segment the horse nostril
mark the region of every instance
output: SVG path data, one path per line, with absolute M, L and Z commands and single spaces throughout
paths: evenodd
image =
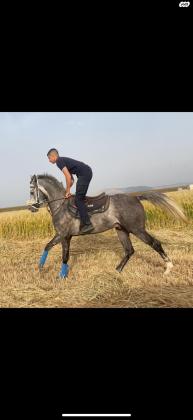
M 32 212 L 37 212 L 39 209 L 36 207 L 32 206 L 31 209 Z

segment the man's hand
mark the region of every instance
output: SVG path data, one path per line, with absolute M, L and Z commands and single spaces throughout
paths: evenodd
M 70 197 L 71 197 L 71 195 L 70 190 L 68 193 L 66 190 L 65 197 L 66 199 Z

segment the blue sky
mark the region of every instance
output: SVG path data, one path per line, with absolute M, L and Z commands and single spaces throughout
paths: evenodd
M 94 113 L 90 112 L 62 113 L 27 113 L 12 113 L 0 113 L 1 174 L 0 179 L 0 207 L 23 205 L 29 197 L 29 181 L 32 174 L 50 173 L 65 184 L 65 178 L 61 171 L 54 165 L 50 164 L 47 158 L 47 151 L 52 147 L 58 148 L 60 155 L 83 161 L 93 168 L 93 178 L 89 187 L 88 194 L 93 195 L 107 188 L 124 187 L 140 185 L 157 186 L 168 185 L 176 183 L 193 182 L 193 113 Z M 71 191 L 75 193 L 75 186 Z

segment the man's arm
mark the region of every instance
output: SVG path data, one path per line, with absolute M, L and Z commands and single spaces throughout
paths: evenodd
M 71 188 L 74 182 L 74 178 L 71 174 Z
M 68 167 L 64 167 L 62 171 L 64 173 L 66 180 L 66 195 L 70 194 L 70 189 L 72 185 L 72 177 L 70 173 L 67 168 Z

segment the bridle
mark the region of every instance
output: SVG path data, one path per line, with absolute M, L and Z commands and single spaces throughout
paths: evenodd
M 38 211 L 38 210 L 41 206 L 45 204 L 49 204 L 55 201 L 64 200 L 66 200 L 65 199 L 64 195 L 63 197 L 52 200 L 45 199 L 41 201 L 40 202 L 40 197 L 39 190 L 41 190 L 41 186 L 39 185 L 38 178 L 35 174 L 34 177 L 35 186 L 31 187 L 30 188 L 30 192 L 34 194 L 35 191 L 35 202 L 31 202 L 31 200 L 28 201 L 28 205 L 30 205 L 30 209 L 34 212 Z M 58 212 L 61 207 L 62 206 L 59 206 L 54 214 L 54 215 Z

